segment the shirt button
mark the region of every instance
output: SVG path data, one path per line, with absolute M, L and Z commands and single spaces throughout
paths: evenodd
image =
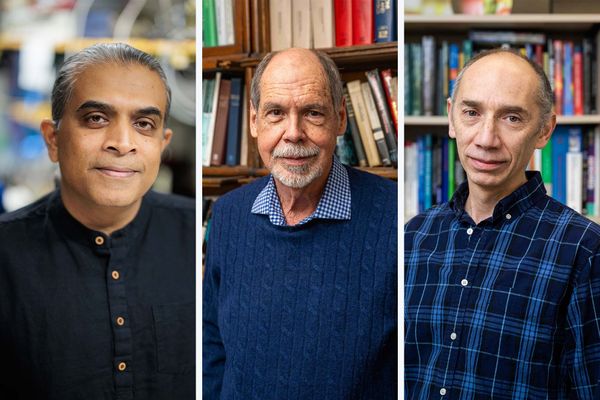
M 120 362 L 117 367 L 120 372 L 121 370 L 121 372 L 125 370 L 127 366 L 125 362 Z
M 512 218 L 511 214 L 506 214 L 506 219 L 509 220 Z
M 112 271 L 111 275 L 113 279 L 114 280 L 118 280 L 120 277 L 120 275 L 118 271 Z
M 96 236 L 95 239 L 95 243 L 99 246 L 103 245 L 104 243 L 104 238 L 101 236 Z
M 467 286 L 469 282 L 468 281 L 467 279 L 462 279 L 461 281 L 461 285 L 465 287 Z
M 471 227 L 467 229 L 467 233 L 468 235 L 472 235 L 473 231 L 473 230 Z
M 456 340 L 457 336 L 458 335 L 454 332 L 452 332 L 450 336 L 450 337 L 452 341 Z
M 440 391 L 440 395 L 444 396 L 445 394 L 446 396 L 446 390 L 445 388 L 441 388 Z
M 117 317 L 116 321 L 117 325 L 122 326 L 124 325 L 125 321 L 123 317 Z

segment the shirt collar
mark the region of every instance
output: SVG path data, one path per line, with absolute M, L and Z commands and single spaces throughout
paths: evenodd
M 351 195 L 349 179 L 347 170 L 334 155 L 330 172 L 320 200 L 315 211 L 309 216 L 300 222 L 298 225 L 304 224 L 314 219 L 326 219 L 351 220 Z M 272 224 L 279 226 L 287 226 L 276 189 L 274 179 L 271 175 L 267 184 L 259 194 L 255 200 L 251 212 L 255 214 L 269 215 L 268 216 Z
M 527 182 L 525 183 L 509 195 L 500 200 L 494 209 L 491 221 L 494 222 L 500 219 L 507 219 L 507 214 L 511 214 L 508 219 L 516 217 L 522 214 L 538 202 L 540 198 L 546 195 L 546 190 L 540 172 L 536 171 L 526 171 Z M 460 218 L 465 214 L 465 204 L 469 193 L 468 182 L 464 181 L 459 187 L 450 201 L 450 206 L 454 211 L 457 217 Z

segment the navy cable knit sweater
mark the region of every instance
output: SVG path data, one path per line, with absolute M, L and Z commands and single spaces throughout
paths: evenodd
M 203 399 L 269 400 L 296 399 L 383 400 L 397 398 L 397 184 L 348 167 L 352 200 L 352 220 L 314 220 L 300 226 L 282 227 L 272 225 L 267 216 L 249 213 L 255 198 L 266 184 L 267 178 L 260 179 L 224 196 L 214 205 L 203 286 Z

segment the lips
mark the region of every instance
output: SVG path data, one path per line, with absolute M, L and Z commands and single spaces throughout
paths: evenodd
M 127 178 L 131 177 L 137 173 L 137 170 L 125 167 L 113 166 L 101 166 L 94 169 L 106 176 L 114 178 Z
M 310 160 L 315 156 L 311 156 L 309 157 L 277 157 L 278 159 L 283 160 L 286 164 L 293 165 L 302 165 Z
M 488 171 L 497 169 L 498 168 L 505 164 L 505 161 L 499 160 L 490 159 L 482 158 L 477 158 L 470 156 L 468 156 L 472 164 L 476 169 Z

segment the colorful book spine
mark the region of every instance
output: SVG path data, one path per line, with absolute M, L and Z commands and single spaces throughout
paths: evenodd
M 552 193 L 554 198 L 565 205 L 567 200 L 566 191 L 567 186 L 566 167 L 566 155 L 569 149 L 569 127 L 560 125 L 555 128 L 555 129 L 551 139 L 552 141 L 552 156 L 553 161 L 552 168 L 553 178 L 552 185 L 553 183 Z
M 396 0 L 375 0 L 375 42 L 392 42 L 397 40 L 397 25 L 396 18 L 397 14 L 396 9 Z
M 352 0 L 352 38 L 353 36 L 352 44 L 355 45 L 370 44 L 374 42 L 374 5 L 373 0 Z
M 563 104 L 563 115 L 574 115 L 573 81 L 573 50 L 572 43 L 567 41 L 563 45 L 563 98 L 562 96 Z
M 391 166 L 391 162 L 389 149 L 386 143 L 386 140 L 378 114 L 371 90 L 368 82 L 361 82 L 361 89 L 369 120 L 377 148 L 381 161 L 384 166 Z
M 451 96 L 454 86 L 454 84 L 459 72 L 459 60 L 460 50 L 458 45 L 453 43 L 449 45 L 449 78 L 448 76 L 449 82 L 448 92 Z
M 563 114 L 563 46 L 563 42 L 560 40 L 554 40 L 553 42 L 554 52 L 553 50 L 554 58 L 554 74 L 553 78 L 554 86 L 553 85 L 554 90 L 555 112 L 559 115 Z
M 575 115 L 584 115 L 584 109 L 583 78 L 583 56 L 582 51 L 580 46 L 575 46 L 573 54 L 573 90 L 574 112 Z
M 216 20 L 215 11 L 215 0 L 202 0 L 203 24 L 202 23 L 203 39 L 203 47 L 213 47 L 218 45 Z
M 337 47 L 351 46 L 353 43 L 353 27 L 352 23 L 353 19 L 352 12 L 352 0 L 334 0 L 335 20 L 335 42 Z
M 435 37 L 428 35 L 422 37 L 423 61 L 423 83 L 422 87 L 423 109 L 423 114 L 427 116 L 433 115 L 435 110 L 434 106 L 435 102 L 435 85 L 436 59 L 435 55 L 436 51 Z
M 397 86 L 393 84 L 393 78 L 391 69 L 385 69 L 380 72 L 382 84 L 383 84 L 386 99 L 394 125 L 396 138 L 397 138 L 398 124 L 398 108 L 397 103 L 393 95 L 393 90 L 397 90 Z
M 397 135 L 390 113 L 387 106 L 386 98 L 378 69 L 374 69 L 365 73 L 367 77 L 369 87 L 376 107 L 376 111 L 382 126 L 386 144 L 389 151 L 390 159 L 393 165 L 397 165 L 397 160 L 398 160 L 396 139 Z
M 346 106 L 347 114 L 347 120 L 355 150 L 355 152 L 359 166 L 364 167 L 368 166 L 364 148 L 362 142 L 360 132 L 356 120 L 353 107 L 348 91 L 347 87 L 344 87 L 344 97 Z

